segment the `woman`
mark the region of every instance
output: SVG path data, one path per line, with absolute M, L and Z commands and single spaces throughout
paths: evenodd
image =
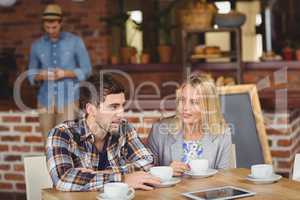
M 221 111 L 219 99 L 215 85 L 206 75 L 194 74 L 185 82 L 181 86 L 177 91 L 176 96 L 176 116 L 170 118 L 164 119 L 160 122 L 154 124 L 148 138 L 148 144 L 154 155 L 156 165 L 171 166 L 174 171 L 174 175 L 179 176 L 184 172 L 189 169 L 188 164 L 191 160 L 204 158 L 208 160 L 210 168 L 219 169 L 230 168 L 231 137 L 230 130 L 225 122 Z

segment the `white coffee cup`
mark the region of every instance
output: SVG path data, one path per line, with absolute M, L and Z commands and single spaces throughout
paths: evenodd
M 205 173 L 208 169 L 209 167 L 209 163 L 207 159 L 194 159 L 196 160 L 191 160 L 189 163 L 190 168 L 192 173 L 195 174 Z
M 173 174 L 173 168 L 172 168 L 168 166 L 158 166 L 154 167 L 151 167 L 150 170 L 150 174 L 159 178 L 160 178 L 162 182 L 164 182 L 168 181 L 172 178 Z
M 108 183 L 104 184 L 104 193 L 105 197 L 112 199 L 126 199 L 130 190 L 131 190 L 128 185 L 129 184 L 118 182 L 111 182 L 113 183 Z
M 265 178 L 270 178 L 272 176 L 273 172 L 273 166 L 269 164 L 259 164 L 255 165 L 252 165 L 251 168 L 251 176 L 254 178 L 262 179 Z

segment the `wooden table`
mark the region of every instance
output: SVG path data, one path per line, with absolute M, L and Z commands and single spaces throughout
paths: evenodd
M 298 182 L 283 178 L 278 182 L 273 184 L 261 185 L 256 185 L 245 179 L 245 177 L 251 172 L 247 169 L 232 169 L 224 171 L 218 173 L 212 177 L 201 179 L 196 179 L 184 177 L 180 183 L 173 187 L 156 189 L 152 191 L 145 191 L 137 190 L 135 194 L 135 199 L 139 200 L 168 199 L 172 200 L 175 199 L 187 199 L 180 194 L 183 192 L 187 192 L 196 190 L 205 189 L 212 187 L 219 187 L 229 185 L 241 187 L 258 193 L 252 197 L 244 198 L 242 199 L 259 200 L 287 200 L 300 199 L 300 183 Z M 69 200 L 95 200 L 96 198 L 97 192 L 60 192 L 54 189 L 44 189 L 42 192 L 42 196 L 43 200 L 56 200 L 60 199 Z

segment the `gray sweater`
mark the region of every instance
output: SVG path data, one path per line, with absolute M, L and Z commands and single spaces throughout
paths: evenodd
M 148 137 L 148 146 L 154 155 L 155 165 L 161 165 L 166 166 L 170 165 L 172 161 L 180 161 L 183 156 L 183 149 L 182 145 L 184 140 L 183 137 L 183 131 L 171 131 L 175 128 L 170 126 L 167 122 L 160 122 L 154 124 Z M 205 134 L 202 138 L 203 150 L 202 158 L 208 159 L 209 163 L 209 167 L 215 169 L 221 169 L 230 168 L 231 148 L 231 136 L 230 129 L 227 129 L 224 134 L 216 135 L 209 134 Z

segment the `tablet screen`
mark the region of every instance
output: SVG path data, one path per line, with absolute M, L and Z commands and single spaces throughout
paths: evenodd
M 230 199 L 236 197 L 240 197 L 245 195 L 247 196 L 252 194 L 246 191 L 240 190 L 236 188 L 230 187 L 224 187 L 222 188 L 218 188 L 210 190 L 202 191 L 190 192 L 189 194 L 194 197 L 197 197 L 201 199 L 212 200 L 221 198 L 228 198 Z M 232 198 L 229 198 L 230 197 Z

